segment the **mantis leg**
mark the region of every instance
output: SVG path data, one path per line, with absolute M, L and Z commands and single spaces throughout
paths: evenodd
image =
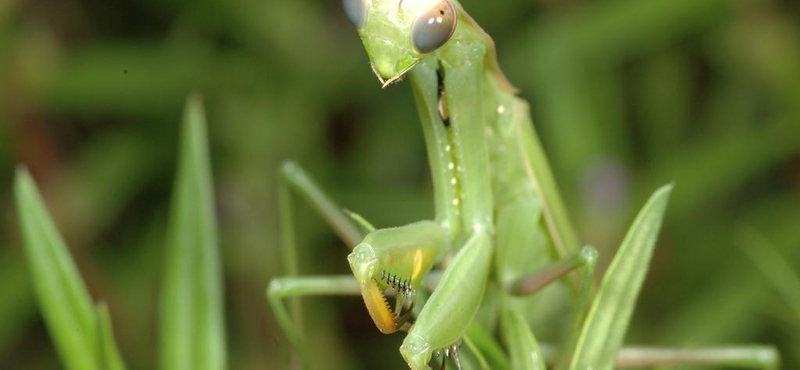
M 736 347 L 702 348 L 691 349 L 671 348 L 627 347 L 617 353 L 616 368 L 634 368 L 668 366 L 707 366 L 770 370 L 778 368 L 779 358 L 777 351 L 771 346 L 741 346 Z M 571 350 L 574 346 L 584 317 L 592 284 L 592 275 L 597 259 L 597 251 L 592 247 L 584 247 L 580 252 L 520 279 L 512 286 L 511 293 L 515 295 L 532 294 L 579 268 L 586 268 L 582 286 L 578 299 L 573 327 L 564 347 L 569 349 L 556 355 L 552 349 L 542 351 L 551 363 L 558 361 L 558 368 L 566 368 L 571 357 Z
M 566 276 L 570 273 L 580 268 L 586 269 L 582 275 L 582 282 L 579 286 L 571 328 L 567 339 L 565 348 L 572 349 L 577 342 L 588 305 L 590 292 L 593 285 L 593 273 L 598 254 L 594 247 L 586 246 L 578 252 L 544 267 L 539 270 L 519 278 L 508 287 L 509 293 L 516 296 L 524 296 L 536 293 L 550 284 Z M 504 304 L 503 321 L 504 334 L 508 337 L 510 348 L 517 348 L 516 356 L 512 356 L 512 369 L 525 369 L 544 368 L 543 359 L 539 355 L 531 357 L 528 353 L 538 354 L 539 350 L 535 339 L 527 326 L 523 328 L 508 324 L 508 322 L 518 322 L 521 315 L 518 308 L 513 306 L 511 300 L 507 300 Z M 567 354 L 561 361 L 569 360 L 571 354 Z
M 452 346 L 462 337 L 475 315 L 481 302 L 488 278 L 492 256 L 492 240 L 486 232 L 476 230 L 450 263 L 433 293 L 426 303 L 399 350 L 412 370 L 425 370 L 434 351 Z
M 771 346 L 752 345 L 748 346 L 715 347 L 709 348 L 668 348 L 646 347 L 624 347 L 618 352 L 614 368 L 650 368 L 668 366 L 704 366 L 746 369 L 774 370 L 779 368 L 780 357 L 776 349 Z M 473 322 L 465 336 L 465 344 L 469 337 L 489 361 L 491 369 L 496 370 L 508 369 L 510 365 L 504 354 L 499 342 L 480 324 Z M 547 365 L 554 365 L 565 356 L 559 349 L 548 343 L 540 343 L 541 352 Z
M 336 204 L 306 172 L 303 168 L 291 161 L 287 161 L 281 167 L 279 174 L 279 192 L 278 196 L 282 231 L 282 256 L 286 277 L 274 280 L 270 285 L 270 289 L 279 287 L 275 281 L 298 275 L 298 250 L 295 237 L 294 212 L 292 197 L 292 193 L 296 193 L 310 204 L 332 228 L 337 235 L 351 248 L 363 238 L 363 234 L 359 229 L 353 219 L 347 215 L 343 209 Z M 279 307 L 280 311 L 276 310 L 275 313 L 279 323 L 290 338 L 290 342 L 296 349 L 300 349 L 299 333 L 303 333 L 300 301 L 295 296 L 289 304 L 294 323 L 291 323 L 289 314 L 281 307 L 273 304 L 273 308 Z
M 338 275 L 336 276 L 308 276 L 296 277 L 292 276 L 275 278 L 271 281 L 267 290 L 267 298 L 279 325 L 286 335 L 291 345 L 298 353 L 304 367 L 310 368 L 310 359 L 308 350 L 303 337 L 301 328 L 292 320 L 287 309 L 281 301 L 285 298 L 298 298 L 302 296 L 317 295 L 358 295 L 360 291 L 356 282 L 351 275 Z
M 723 368 L 773 370 L 778 369 L 780 364 L 780 357 L 777 350 L 773 346 L 753 345 L 743 346 L 692 348 L 627 347 L 620 348 L 615 361 L 615 368 L 623 369 L 632 368 L 658 368 L 668 366 L 706 367 Z M 565 355 L 549 344 L 543 343 L 541 345 L 547 364 L 553 364 Z
M 742 369 L 750 369 L 773 370 L 778 369 L 780 361 L 777 350 L 770 346 L 755 346 L 707 348 L 686 349 L 674 348 L 639 348 L 633 347 L 621 349 L 618 353 L 616 364 L 618 368 L 634 368 L 668 366 L 703 366 L 724 367 Z
M 357 282 L 370 316 L 380 331 L 385 334 L 392 333 L 400 329 L 397 314 L 390 309 L 384 292 L 390 288 L 402 299 L 412 300 L 423 278 L 433 265 L 439 254 L 448 249 L 447 231 L 434 221 L 421 221 L 400 227 L 376 230 L 367 235 L 348 257 L 349 263 Z
M 527 276 L 521 278 L 511 287 L 511 294 L 520 296 L 532 294 L 567 275 L 571 272 L 581 268 L 585 269 L 582 275 L 582 282 L 579 289 L 574 311 L 572 324 L 566 342 L 565 348 L 571 349 L 575 347 L 580 334 L 581 327 L 585 317 L 593 284 L 593 274 L 599 254 L 594 247 L 585 246 L 580 251 L 541 269 Z M 572 353 L 568 353 L 561 357 L 562 361 L 557 368 L 566 368 L 567 362 Z
M 285 161 L 281 167 L 280 171 L 279 204 L 283 226 L 284 246 L 294 246 L 293 219 L 291 196 L 292 189 L 312 206 L 332 228 L 335 233 L 352 249 L 364 237 L 364 233 L 360 230 L 353 219 L 312 179 L 302 167 L 291 161 Z

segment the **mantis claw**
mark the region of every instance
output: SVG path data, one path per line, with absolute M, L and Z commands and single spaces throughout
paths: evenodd
M 356 247 L 348 258 L 355 277 L 359 284 L 363 298 L 369 314 L 380 331 L 385 334 L 391 334 L 402 328 L 409 328 L 407 324 L 411 317 L 414 303 L 413 299 L 414 291 L 412 287 L 411 279 L 405 279 L 381 269 L 380 278 L 377 273 L 378 260 L 372 247 L 368 244 L 362 243 Z M 390 307 L 383 287 L 391 288 L 398 294 L 394 312 Z M 410 308 L 404 309 L 406 300 L 410 301 Z
M 385 297 L 374 281 L 369 284 L 367 289 L 362 289 L 362 295 L 369 313 L 371 317 L 380 331 L 385 334 L 390 334 L 397 331 L 397 322 L 394 313 L 389 309 L 389 305 Z
M 370 315 L 379 330 L 385 334 L 393 333 L 401 329 L 410 330 L 408 323 L 412 316 L 411 309 L 405 307 L 408 301 L 413 309 L 415 289 L 432 266 L 434 258 L 441 246 L 446 244 L 444 231 L 435 221 L 422 221 L 401 227 L 377 230 L 367 235 L 361 243 L 355 247 L 347 258 L 354 276 L 359 285 L 363 299 Z M 386 297 L 396 296 L 397 300 L 393 310 Z
M 435 355 L 437 359 L 442 356 L 442 351 L 444 352 L 444 358 L 442 358 L 441 364 L 439 370 L 446 370 L 447 358 L 452 358 L 454 365 L 455 363 L 456 370 L 462 370 L 460 360 L 458 355 L 458 351 L 460 347 L 460 342 L 452 345 L 441 350 L 434 351 L 434 355 Z
M 378 262 L 373 249 L 367 244 L 359 244 L 348 257 L 352 269 L 355 277 L 359 284 L 363 298 L 369 314 L 380 331 L 385 334 L 389 334 L 397 331 L 397 324 L 393 313 L 390 308 L 385 296 L 379 287 L 377 281 L 372 277 Z
M 451 353 L 457 370 L 461 370 L 462 369 L 458 355 L 458 351 L 459 345 L 455 344 L 452 346 Z

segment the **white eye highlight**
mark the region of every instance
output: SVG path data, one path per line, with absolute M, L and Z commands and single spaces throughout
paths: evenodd
M 449 0 L 440 0 L 437 4 L 427 11 L 421 14 L 414 22 L 412 26 L 412 43 L 416 50 L 421 53 L 428 53 L 437 49 L 446 43 L 452 35 L 456 27 L 457 21 L 457 16 L 455 8 Z

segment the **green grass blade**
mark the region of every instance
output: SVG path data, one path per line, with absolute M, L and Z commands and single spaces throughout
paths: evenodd
M 190 97 L 185 108 L 177 173 L 173 195 L 166 250 L 166 266 L 161 305 L 161 349 L 160 366 L 162 370 L 181 370 L 224 369 L 226 362 L 225 339 L 222 294 L 222 282 L 210 165 L 207 144 L 206 124 L 201 101 L 196 97 Z
M 480 354 L 488 365 L 487 368 L 494 370 L 508 370 L 510 365 L 503 349 L 491 333 L 477 323 L 474 321 L 468 328 L 465 334 L 464 339 L 466 345 L 477 354 Z
M 509 356 L 512 370 L 546 370 L 544 359 L 537 342 L 527 323 L 521 313 L 512 306 L 512 302 L 506 302 L 501 312 L 500 319 L 501 334 L 504 342 L 509 352 Z
M 98 332 L 97 336 L 98 340 L 98 353 L 100 360 L 101 368 L 105 370 L 124 370 L 126 369 L 118 350 L 114 339 L 110 316 L 107 305 L 104 303 L 97 304 Z
M 68 252 L 65 244 L 46 210 L 42 199 L 30 174 L 24 169 L 18 169 L 15 184 L 17 211 L 20 222 L 28 264 L 30 268 L 36 297 L 51 337 L 65 367 L 72 370 L 87 370 L 98 369 L 97 357 L 95 352 L 96 320 L 95 313 L 90 298 L 76 267 Z
M 762 235 L 754 230 L 742 231 L 738 241 L 740 246 L 765 277 L 768 282 L 792 310 L 799 321 L 800 319 L 800 276 L 777 248 Z
M 18 340 L 36 318 L 37 314 L 36 307 L 36 302 L 31 281 L 28 275 L 28 267 L 24 264 L 20 264 L 17 257 L 8 246 L 0 243 L 0 303 L 0 349 L 0 353 L 11 353 Z
M 668 185 L 656 191 L 638 215 L 604 277 L 599 290 L 588 315 L 572 359 L 570 370 L 608 370 L 613 369 L 617 353 L 621 346 L 640 290 L 650 261 L 672 186 Z

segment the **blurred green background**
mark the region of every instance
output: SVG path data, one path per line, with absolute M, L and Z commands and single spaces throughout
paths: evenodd
M 11 188 L 14 166 L 29 165 L 94 297 L 108 300 L 120 348 L 130 369 L 153 369 L 157 353 L 157 310 L 168 203 L 172 185 L 182 104 L 192 90 L 202 93 L 207 108 L 225 274 L 226 315 L 231 369 L 285 369 L 290 357 L 285 338 L 278 329 L 263 295 L 268 279 L 280 274 L 275 172 L 282 159 L 293 158 L 310 170 L 340 202 L 380 226 L 397 225 L 432 216 L 432 203 L 424 145 L 409 87 L 403 84 L 381 91 L 357 37 L 336 0 L 127 1 L 123 0 L 0 0 L 0 369 L 51 369 L 60 367 L 33 298 L 13 208 Z M 597 246 L 607 262 L 645 198 L 662 183 L 676 182 L 661 238 L 627 341 L 636 344 L 688 346 L 760 342 L 779 345 L 787 369 L 800 368 L 800 287 L 787 278 L 800 272 L 800 2 L 787 0 L 568 0 L 494 1 L 462 0 L 463 5 L 497 41 L 500 64 L 531 104 L 535 121 L 583 241 Z M 306 299 L 311 340 L 332 369 L 403 369 L 397 349 L 403 336 L 382 336 L 375 329 L 358 298 Z M 306 205 L 298 204 L 304 274 L 347 273 L 346 249 Z M 777 249 L 781 256 L 758 265 L 744 252 Z M 769 277 L 786 266 L 789 274 Z

